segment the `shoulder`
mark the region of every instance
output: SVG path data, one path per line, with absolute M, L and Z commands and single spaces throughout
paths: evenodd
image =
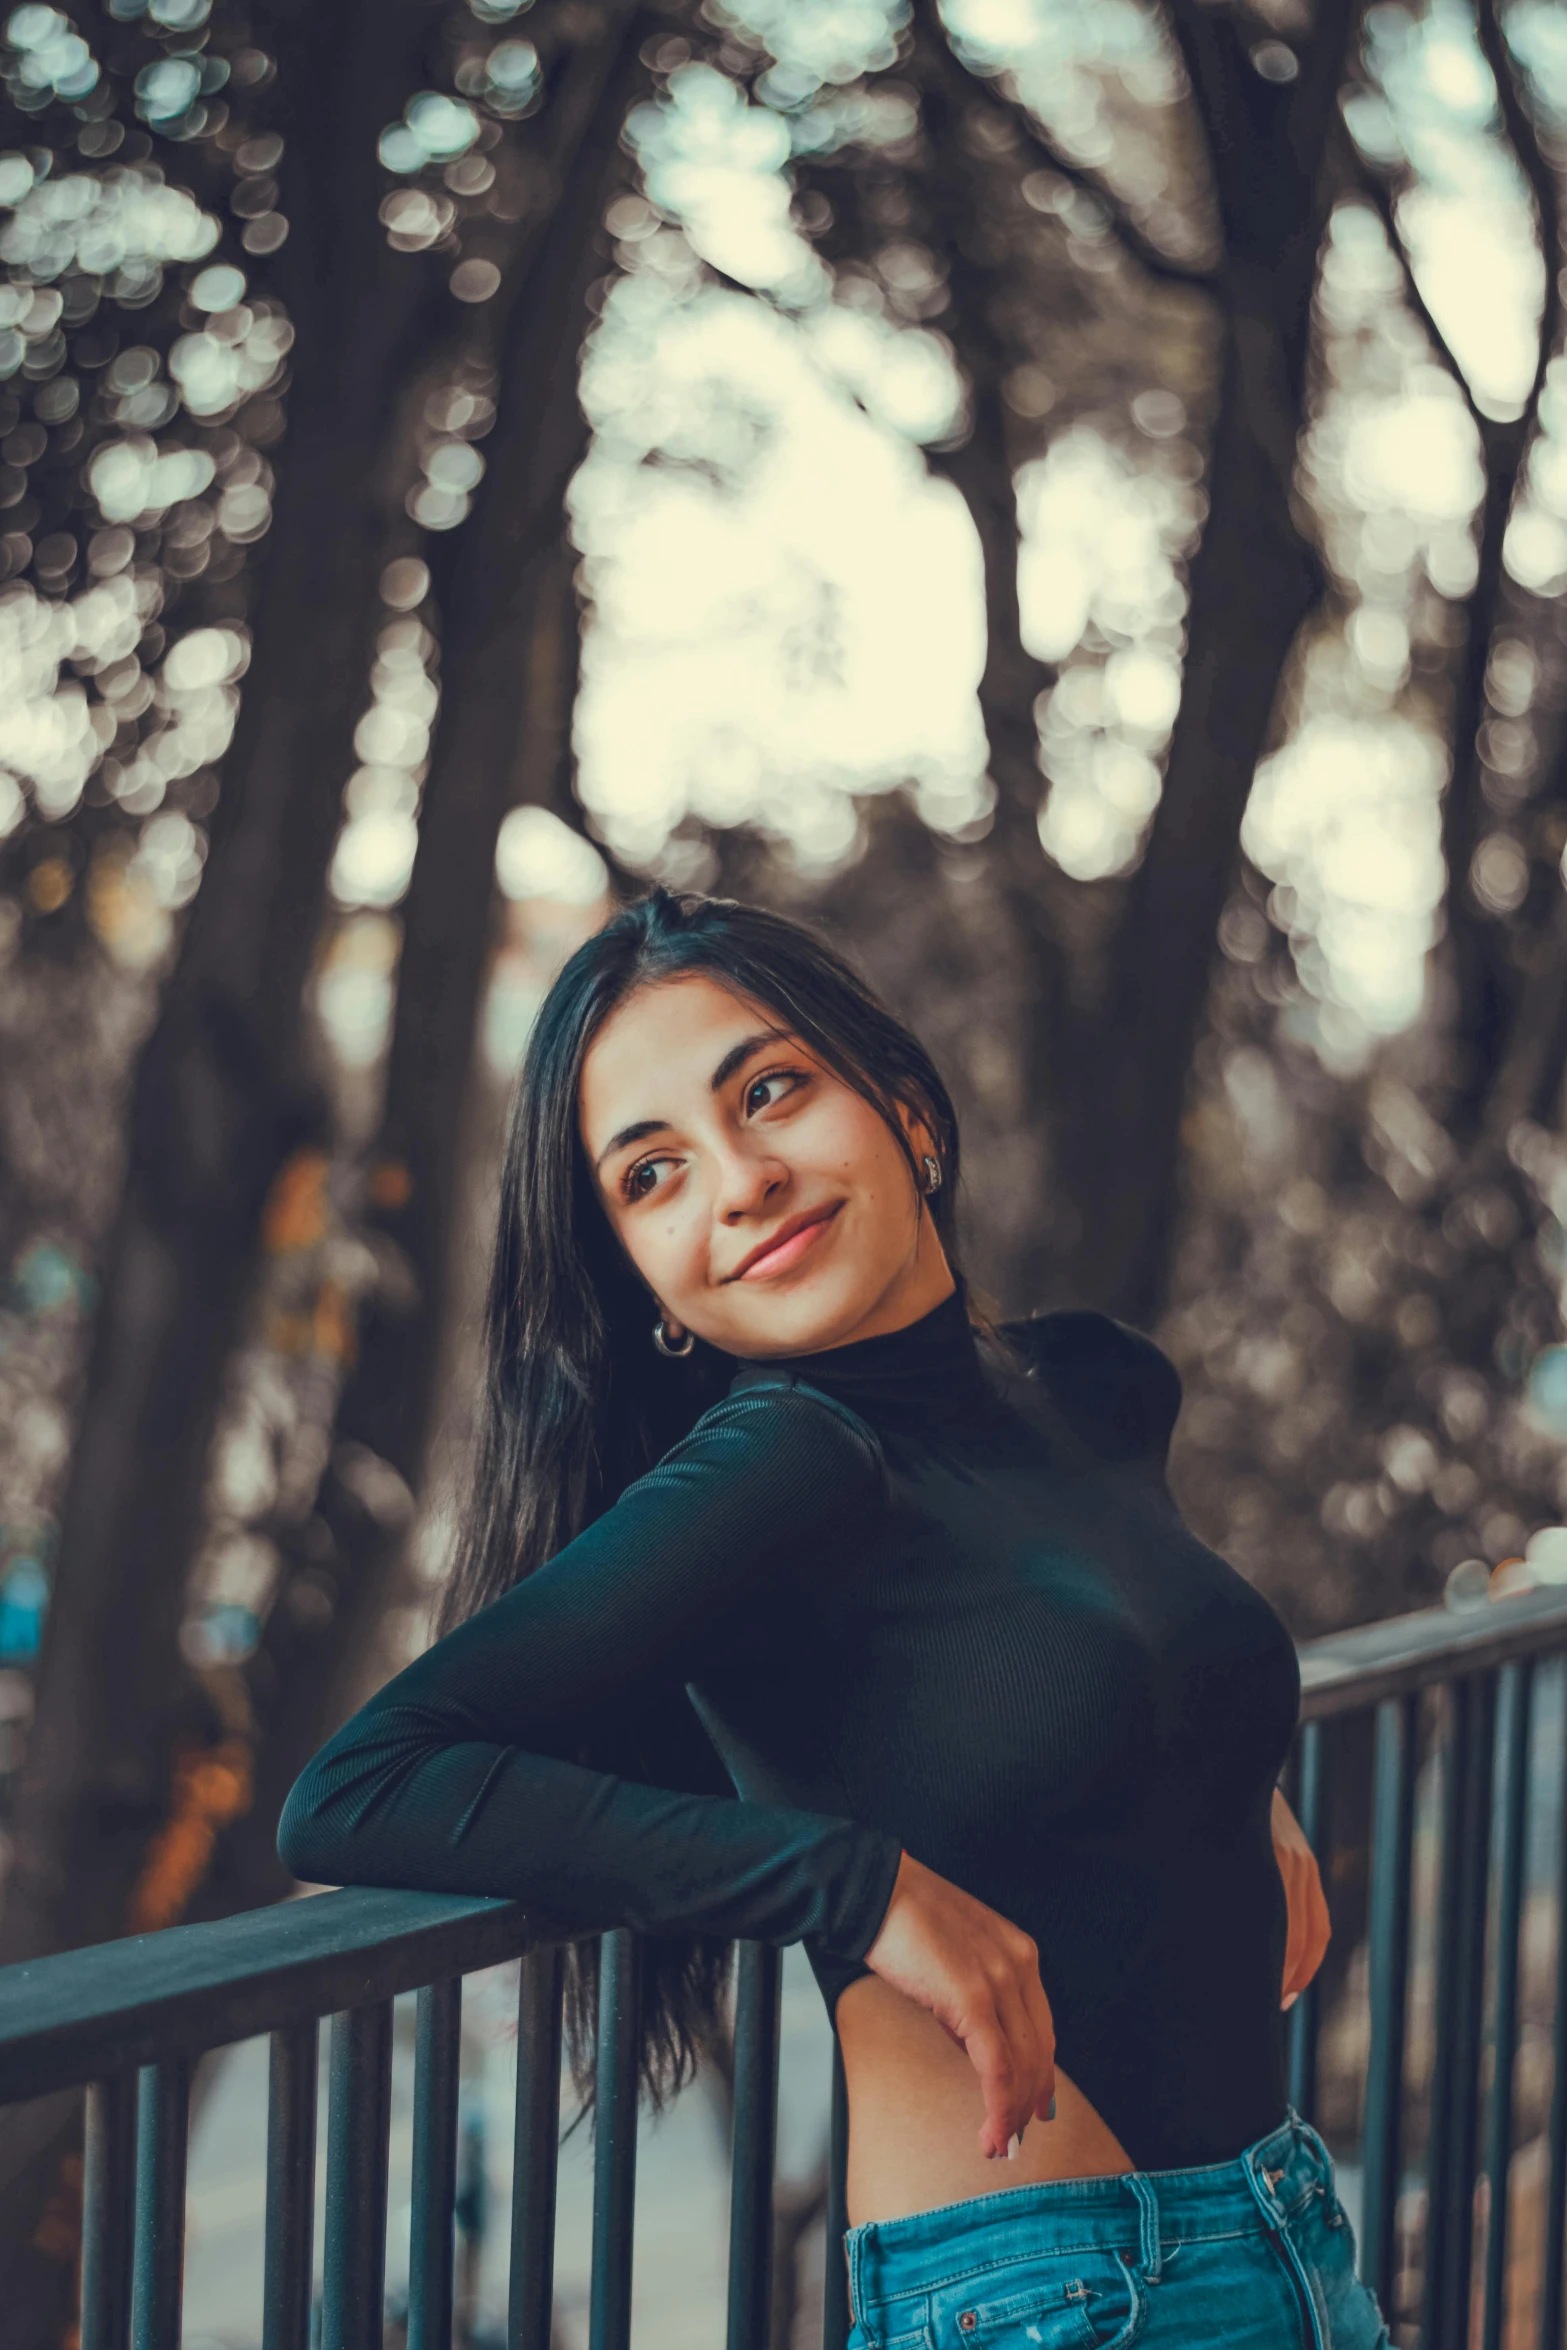
M 1047 1313 L 1002 1326 L 1002 1336 L 1031 1373 L 1073 1435 L 1103 1460 L 1162 1468 L 1182 1401 L 1181 1379 L 1174 1365 L 1150 1337 L 1105 1315 L 1087 1310 Z
M 653 1472 L 719 1479 L 790 1504 L 790 1512 L 881 1496 L 885 1483 L 880 1445 L 864 1422 L 834 1399 L 807 1385 L 783 1363 L 776 1366 L 747 1365 L 739 1372 L 729 1392 L 705 1411 L 690 1432 L 665 1454 Z

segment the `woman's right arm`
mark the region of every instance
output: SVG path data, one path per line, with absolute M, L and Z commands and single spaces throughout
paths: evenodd
M 882 1501 L 881 1465 L 858 1426 L 822 1400 L 793 1390 L 748 1390 L 708 1412 L 696 1430 L 547 1565 L 436 1644 L 382 1689 L 313 1760 L 289 1796 L 278 1833 L 281 1857 L 304 1880 L 482 1893 L 521 1899 L 568 1931 L 626 1924 L 654 1934 L 688 1930 L 783 1943 L 806 1938 L 843 1957 L 861 1957 L 879 1930 L 902 1856 L 896 1839 L 839 1817 L 646 1786 L 570 1759 L 596 1725 L 619 1726 L 650 1692 L 686 1681 L 730 1625 L 773 1604 L 806 1604 L 805 1582 L 863 1536 Z

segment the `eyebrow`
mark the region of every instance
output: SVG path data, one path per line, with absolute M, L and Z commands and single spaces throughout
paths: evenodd
M 724 1054 L 710 1077 L 710 1090 L 718 1094 L 744 1063 L 763 1046 L 786 1037 L 790 1032 L 782 1028 L 772 1027 L 751 1034 L 741 1039 Z M 659 1132 L 669 1131 L 669 1122 L 662 1119 L 645 1119 L 626 1126 L 612 1137 L 594 1163 L 596 1172 L 616 1152 Z

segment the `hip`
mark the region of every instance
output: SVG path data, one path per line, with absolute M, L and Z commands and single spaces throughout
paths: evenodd
M 871 1975 L 845 1990 L 834 2017 L 845 2070 L 850 2116 L 847 2191 L 850 2221 L 890 2220 L 987 2197 L 1003 2174 L 1009 2187 L 1129 2172 L 1134 2163 L 1080 2087 L 1059 2064 L 1056 2072 L 1057 2116 L 1051 2124 L 1029 2123 L 1014 2161 L 1001 2169 L 979 2151 L 985 2098 L 968 2052 L 945 2033 L 934 2017 Z
M 1315 2132 L 1294 2115 L 1231 2162 L 1184 2170 L 1131 2171 L 1110 2177 L 1040 2182 L 900 2218 L 852 2227 L 844 2238 L 854 2324 L 849 2350 L 1133 2350 L 1352 2350 L 1386 2350 L 1389 2337 L 1373 2296 L 1357 2279 L 1352 2229 L 1337 2199 L 1331 2157 Z

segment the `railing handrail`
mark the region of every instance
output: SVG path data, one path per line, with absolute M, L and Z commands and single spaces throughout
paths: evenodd
M 347 1889 L 0 1968 L 0 2105 L 105 2078 L 170 2055 L 190 2055 L 511 1959 L 569 1935 L 504 1900 L 373 1889 Z M 1567 1587 L 1528 1591 L 1460 1613 L 1441 1608 L 1417 1611 L 1300 1644 L 1303 1721 L 1319 1720 L 1567 1642 Z
M 544 1942 L 565 1938 L 556 1930 L 535 1931 L 520 1906 L 505 1900 L 353 1887 L 201 1923 L 179 1926 L 0 1968 L 0 2103 L 15 2102 L 113 2075 L 171 2055 L 189 2054 L 298 2024 L 513 1958 Z
M 1457 1611 L 1440 1606 L 1400 1615 L 1299 1644 L 1303 1723 L 1353 1711 L 1451 1679 L 1484 1671 L 1567 1642 L 1567 1587 L 1545 1586 Z

